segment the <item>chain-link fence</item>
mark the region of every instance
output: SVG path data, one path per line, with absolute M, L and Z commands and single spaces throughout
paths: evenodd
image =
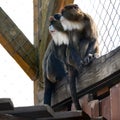
M 120 0 L 75 0 L 75 3 L 77 3 L 83 11 L 91 15 L 96 23 L 99 31 L 99 39 L 100 51 L 100 55 L 103 55 L 120 46 L 120 21 L 119 23 L 120 17 Z

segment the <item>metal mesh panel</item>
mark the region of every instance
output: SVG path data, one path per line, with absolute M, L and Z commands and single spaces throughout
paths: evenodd
M 98 27 L 99 35 L 100 54 L 101 55 L 107 54 L 107 53 L 116 48 L 119 46 L 120 46 L 120 22 L 119 24 L 120 16 L 120 0 L 75 0 L 74 4 L 75 3 L 77 3 L 83 11 L 91 15 L 96 23 L 97 27 Z

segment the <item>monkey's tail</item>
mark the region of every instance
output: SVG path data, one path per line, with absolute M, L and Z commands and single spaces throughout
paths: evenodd
M 77 72 L 73 67 L 69 66 L 68 70 L 69 68 L 68 77 L 68 78 L 70 86 L 70 89 L 72 100 L 75 106 L 76 110 L 82 110 L 81 105 L 80 107 L 78 96 L 77 97 L 76 83 Z

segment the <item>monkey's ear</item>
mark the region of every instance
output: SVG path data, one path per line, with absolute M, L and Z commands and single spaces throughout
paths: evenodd
M 50 16 L 49 19 L 50 22 L 56 19 L 52 16 Z
M 74 8 L 77 9 L 79 9 L 79 6 L 76 4 L 74 4 Z

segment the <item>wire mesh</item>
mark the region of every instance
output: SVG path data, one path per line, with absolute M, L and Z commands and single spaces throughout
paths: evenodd
M 75 0 L 74 4 L 75 3 L 77 3 L 83 11 L 91 15 L 94 20 L 95 21 L 98 28 L 99 34 L 99 41 L 100 51 L 100 55 L 103 55 L 108 53 L 112 50 L 120 46 L 120 22 L 119 24 L 120 16 L 120 0 Z

